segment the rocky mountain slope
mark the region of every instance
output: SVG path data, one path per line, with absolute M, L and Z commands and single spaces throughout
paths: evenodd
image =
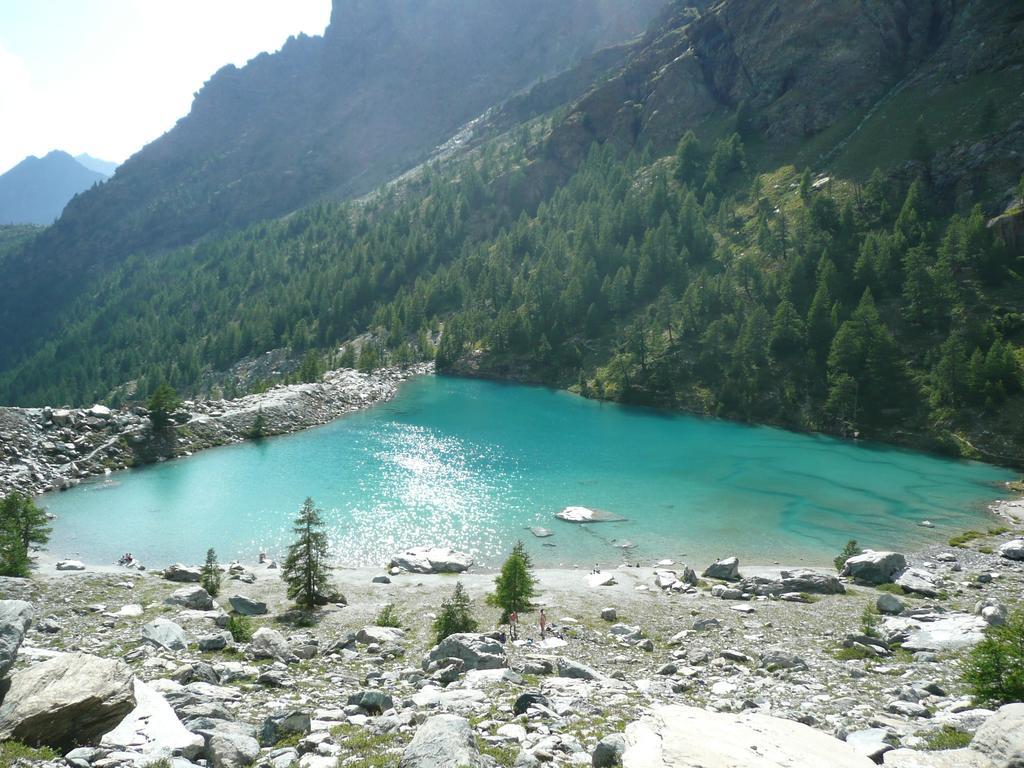
M 33 156 L 27 158 L 10 170 L 0 176 L 0 225 L 28 224 L 48 225 L 58 218 L 68 202 L 74 197 L 106 179 L 107 175 L 85 167 L 67 153 L 55 150 L 40 158 Z
M 336 198 L 364 192 L 414 165 L 471 119 L 542 77 L 560 72 L 594 50 L 641 33 L 664 0 L 613 1 L 569 0 L 565 2 L 477 0 L 382 1 L 336 0 L 325 36 L 291 38 L 278 53 L 260 55 L 240 69 L 230 65 L 217 72 L 196 96 L 190 114 L 164 135 L 124 163 L 111 183 L 75 202 L 52 230 L 0 271 L 0 283 L 13 287 L 16 299 L 0 310 L 0 323 L 16 331 L 0 342 L 0 359 L 21 346 L 17 337 L 32 335 L 51 318 L 26 316 L 28 306 L 55 309 L 82 288 L 81 273 L 99 275 L 131 253 L 187 243 L 212 231 L 223 231 L 264 218 L 278 216 L 326 196 Z

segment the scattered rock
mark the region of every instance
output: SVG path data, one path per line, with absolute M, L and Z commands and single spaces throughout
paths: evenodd
M 617 612 L 615 608 L 608 607 L 601 610 L 601 618 L 606 621 L 611 622 L 617 621 Z
M 143 639 L 157 646 L 172 651 L 181 651 L 187 648 L 189 641 L 188 636 L 179 624 L 161 617 L 159 617 L 144 625 L 141 631 L 141 635 Z
M 729 581 L 734 581 L 740 579 L 739 566 L 739 560 L 735 557 L 729 557 L 715 562 L 706 569 L 703 574 L 704 577 L 724 580 Z
M 596 745 L 591 757 L 591 763 L 594 768 L 612 768 L 622 765 L 622 757 L 626 747 L 625 735 L 616 733 L 605 736 Z
M 428 718 L 417 730 L 412 740 L 401 757 L 400 768 L 482 768 L 484 762 L 478 750 L 475 734 L 467 719 L 453 715 L 442 714 Z
M 311 731 L 311 719 L 309 713 L 293 710 L 275 713 L 265 719 L 261 730 L 260 741 L 261 746 L 268 747 L 273 746 L 285 738 L 299 736 L 307 736 Z
M 427 547 L 416 547 L 404 551 L 392 557 L 389 564 L 389 568 L 398 568 L 403 571 L 422 574 L 441 573 L 460 573 L 469 569 L 473 563 L 472 557 L 449 548 Z
M 999 551 L 1000 556 L 1007 559 L 1017 561 L 1024 561 L 1024 537 L 1006 542 L 1000 546 Z
M 269 612 L 266 602 L 255 600 L 237 594 L 228 598 L 228 602 L 235 613 L 245 616 L 254 616 L 265 615 Z
M 895 749 L 886 739 L 890 737 L 884 728 L 869 728 L 847 734 L 846 741 L 858 752 L 866 756 L 877 763 L 885 753 Z
M 135 678 L 133 686 L 136 705 L 134 709 L 111 731 L 101 737 L 100 746 L 107 749 L 140 752 L 146 759 L 147 763 L 179 754 L 190 760 L 197 758 L 204 746 L 203 738 L 187 730 L 164 697 L 149 685 Z
M 59 560 L 55 566 L 56 570 L 61 571 L 82 571 L 86 570 L 86 566 L 79 560 Z
M 424 661 L 424 669 L 428 668 L 430 664 L 443 659 L 458 659 L 465 663 L 467 669 L 499 669 L 508 667 L 508 662 L 503 645 L 486 635 L 469 633 L 450 635 L 430 651 Z
M 918 568 L 908 568 L 897 577 L 895 583 L 901 587 L 905 592 L 918 594 L 928 597 L 937 597 L 942 587 L 942 582 L 929 572 Z
M 253 635 L 250 644 L 250 650 L 254 658 L 264 658 L 275 659 L 287 663 L 294 663 L 298 661 L 298 657 L 293 653 L 287 641 L 280 632 L 266 627 L 260 627 Z
M 883 592 L 878 597 L 876 601 L 876 608 L 879 613 L 886 615 L 898 616 L 904 612 L 906 606 L 898 597 L 892 594 Z
M 859 583 L 874 585 L 892 582 L 897 575 L 906 569 L 906 559 L 904 555 L 895 552 L 867 550 L 861 554 L 853 556 L 847 560 L 840 575 L 851 577 Z
M 873 768 L 874 763 L 851 746 L 807 725 L 762 714 L 724 714 L 681 705 L 658 707 L 649 715 L 628 725 L 625 734 L 626 747 L 622 763 L 629 768 L 669 768 L 673 766 L 706 766 L 710 768 L 788 768 L 818 766 L 833 768 Z
M 170 596 L 164 600 L 165 604 L 181 606 L 188 609 L 202 611 L 213 610 L 214 604 L 213 599 L 203 587 L 196 585 L 178 589 Z
M 201 569 L 187 566 L 177 563 L 166 568 L 163 572 L 163 578 L 171 581 L 182 582 L 190 582 L 199 583 L 201 576 Z
M 556 670 L 559 677 L 583 680 L 601 680 L 604 676 L 596 670 L 586 665 L 576 661 L 562 657 L 559 657 L 556 662 Z
M 1003 706 L 994 714 L 985 721 L 975 734 L 970 744 L 971 749 L 986 756 L 995 763 L 998 768 L 1019 768 L 1024 765 L 1024 703 L 1016 703 Z
M 6 676 L 14 663 L 17 652 L 33 620 L 33 610 L 31 605 L 27 602 L 19 600 L 0 600 L 0 679 Z

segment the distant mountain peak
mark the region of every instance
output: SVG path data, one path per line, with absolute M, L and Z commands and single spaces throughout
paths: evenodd
M 68 202 L 76 195 L 91 188 L 95 184 L 106 180 L 108 175 L 88 168 L 63 150 L 52 150 L 42 157 L 29 156 L 0 177 L 0 224 L 36 224 L 49 225 L 59 216 Z
M 82 153 L 73 157 L 77 162 L 88 169 L 96 172 L 102 174 L 107 177 L 113 176 L 120 163 L 97 158 L 86 153 Z

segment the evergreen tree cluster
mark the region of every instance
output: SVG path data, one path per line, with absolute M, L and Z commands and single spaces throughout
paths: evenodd
M 30 573 L 32 549 L 44 546 L 48 542 L 51 531 L 45 512 L 37 506 L 29 496 L 16 492 L 12 492 L 0 500 L 0 576 L 17 577 L 28 577 Z

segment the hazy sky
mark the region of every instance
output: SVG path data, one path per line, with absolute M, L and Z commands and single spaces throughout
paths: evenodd
M 329 20 L 331 0 L 0 0 L 0 174 L 30 154 L 41 156 L 54 148 L 120 162 L 166 131 L 190 109 L 193 95 L 216 70 L 228 63 L 241 65 L 262 51 L 277 51 L 291 34 L 322 34 Z

